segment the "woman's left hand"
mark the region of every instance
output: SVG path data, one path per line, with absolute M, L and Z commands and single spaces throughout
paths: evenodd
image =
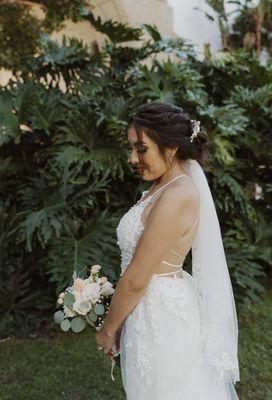
M 107 332 L 106 332 L 104 328 L 100 329 L 95 335 L 95 338 L 98 346 L 102 346 L 103 348 L 103 352 L 106 354 L 110 356 L 112 349 L 115 344 L 116 340 L 116 333 L 112 334 L 112 335 Z

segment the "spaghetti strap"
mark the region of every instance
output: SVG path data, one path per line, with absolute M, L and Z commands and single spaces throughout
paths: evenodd
M 179 175 L 174 178 L 165 184 L 161 187 L 154 193 L 147 197 L 152 197 L 156 194 L 162 189 L 175 180 L 181 177 L 187 177 L 191 179 L 190 176 L 183 174 L 184 175 Z
M 150 191 L 148 190 L 144 190 L 142 193 L 142 195 L 138 202 L 137 201 L 136 205 L 145 205 L 147 200 L 149 201 L 151 199 L 161 190 L 167 186 L 169 184 L 175 180 L 181 177 L 186 177 L 190 179 L 193 179 L 190 176 L 183 174 L 175 177 L 171 180 L 165 184 L 152 194 L 148 196 L 144 199 L 143 198 L 146 193 Z
M 197 223 L 199 219 L 199 214 L 196 220 L 192 226 L 190 228 L 188 232 L 189 232 L 194 228 Z
M 169 249 L 170 251 L 179 257 L 185 259 L 185 257 L 184 256 L 179 254 L 175 251 L 173 249 Z

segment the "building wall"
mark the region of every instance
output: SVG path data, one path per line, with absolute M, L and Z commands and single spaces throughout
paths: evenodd
M 155 24 L 164 36 L 175 37 L 176 35 L 173 30 L 173 19 L 172 8 L 167 4 L 167 0 L 91 0 L 92 11 L 95 16 L 100 16 L 102 20 L 112 19 L 136 27 L 143 23 Z M 53 32 L 52 37 L 57 40 L 61 40 L 63 35 L 70 37 L 76 37 L 89 46 L 91 50 L 94 43 L 101 47 L 106 37 L 105 35 L 95 31 L 91 24 L 87 22 L 74 23 L 71 21 L 66 21 L 65 26 L 60 32 Z M 9 72 L 2 69 L 0 72 L 0 85 L 4 85 L 8 80 L 11 75 Z M 39 18 L 43 18 L 43 13 L 40 5 L 34 4 L 32 8 L 33 13 Z
M 172 7 L 168 4 L 166 0 L 123 0 L 122 2 L 123 4 L 129 19 L 129 24 L 133 26 L 138 25 L 142 23 L 155 24 L 158 28 L 161 34 L 166 37 L 176 37 L 173 27 L 173 12 Z
M 204 44 L 209 42 L 212 52 L 218 51 L 221 47 L 221 42 L 220 31 L 216 20 L 216 16 L 212 8 L 208 6 L 205 0 L 167 0 L 168 5 L 170 5 L 173 11 L 173 31 L 179 36 L 190 41 L 195 45 L 195 48 L 201 59 L 203 55 Z M 225 8 L 227 13 L 230 13 L 236 9 L 238 5 L 229 3 L 225 0 Z M 204 12 L 207 12 L 215 17 L 215 22 L 210 21 L 205 15 Z M 236 15 L 235 13 L 229 15 L 229 22 L 232 22 Z M 257 6 L 258 0 L 253 0 L 252 4 Z M 194 9 L 199 8 L 200 10 Z

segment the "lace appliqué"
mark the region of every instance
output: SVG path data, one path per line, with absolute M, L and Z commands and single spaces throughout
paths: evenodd
M 165 306 L 167 310 L 168 311 L 178 317 L 180 317 L 187 321 L 188 319 L 186 311 L 186 307 L 187 303 L 185 299 L 184 293 L 181 293 L 177 296 L 168 295 L 162 298 L 165 302 Z
M 152 382 L 151 373 L 153 369 L 152 366 L 151 359 L 148 353 L 148 349 L 146 345 L 142 342 L 138 344 L 137 359 L 136 358 L 137 363 L 137 367 L 140 374 L 141 378 L 144 378 L 147 385 L 151 386 Z
M 153 336 L 155 343 L 159 343 L 158 344 L 162 342 L 162 338 L 159 334 L 159 322 L 156 316 L 155 307 L 155 305 L 158 301 L 158 294 L 156 290 L 150 286 L 145 290 L 147 295 L 145 299 L 145 304 L 149 321 L 151 328 L 152 328 Z
M 150 353 L 147 345 L 143 338 L 146 337 L 145 333 L 145 329 L 150 330 L 147 316 L 150 315 L 144 311 L 148 309 L 146 305 L 145 297 L 143 297 L 138 304 L 132 313 L 127 317 L 126 330 L 127 339 L 126 340 L 125 347 L 130 348 L 129 354 L 130 360 L 127 365 L 135 366 L 138 374 L 146 385 L 151 386 L 153 381 L 153 377 L 154 367 L 153 369 L 154 360 L 152 354 Z M 129 321 L 132 317 L 133 322 L 130 327 Z
M 224 352 L 223 354 L 219 354 L 218 350 L 214 344 L 216 341 L 216 336 L 213 327 L 214 324 L 210 322 L 208 323 L 203 321 L 203 325 L 201 333 L 201 340 L 203 351 L 199 361 L 201 365 L 209 365 L 213 367 L 215 372 L 214 377 L 215 381 L 219 381 L 224 379 L 225 375 L 229 376 L 230 372 L 233 382 L 240 380 L 239 373 L 239 367 L 237 359 L 235 354 L 231 356 L 230 352 Z
M 118 225 L 116 229 L 117 237 L 118 238 L 117 243 L 121 251 L 121 271 L 122 269 L 121 276 L 124 272 L 124 271 L 131 261 L 138 241 L 144 229 L 144 227 L 141 222 L 141 212 L 142 208 L 141 204 L 136 204 L 129 209 L 123 216 L 120 220 Z
M 169 313 L 181 318 L 185 321 L 188 321 L 187 302 L 186 298 L 186 294 L 184 290 L 181 291 L 179 284 L 182 284 L 181 278 L 175 278 L 179 280 L 178 282 L 173 278 L 167 278 L 163 279 L 159 278 L 157 279 L 161 279 L 160 283 L 166 287 L 160 293 L 159 297 L 162 302 L 164 307 Z M 158 300 L 158 294 L 157 296 L 157 302 Z

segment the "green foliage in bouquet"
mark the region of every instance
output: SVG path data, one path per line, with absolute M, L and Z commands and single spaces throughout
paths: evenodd
M 231 276 L 241 311 L 245 311 L 252 303 L 259 301 L 267 275 L 271 274 L 271 229 L 267 223 L 271 201 L 270 155 L 272 116 L 272 71 L 271 64 L 261 64 L 255 53 L 240 49 L 216 53 L 200 61 L 192 46 L 180 39 L 163 38 L 154 26 L 143 25 L 141 30 L 96 19 L 88 9 L 80 6 L 76 11 L 78 20 L 86 20 L 107 36 L 105 46 L 93 52 L 79 40 L 64 38 L 61 43 L 54 42 L 42 29 L 35 50 L 29 52 L 26 64 L 21 57 L 15 60 L 6 53 L 6 64 L 15 73 L 7 85 L 0 88 L 0 111 L 1 245 L 0 298 L 2 318 L 1 331 L 8 332 L 8 327 L 19 328 L 26 319 L 34 321 L 42 316 L 41 311 L 53 312 L 55 295 L 69 285 L 74 271 L 79 272 L 84 266 L 99 263 L 103 265 L 103 273 L 113 282 L 117 281 L 120 270 L 120 254 L 116 242 L 116 226 L 121 215 L 137 200 L 139 180 L 128 163 L 126 121 L 140 104 L 156 99 L 172 102 L 182 107 L 206 126 L 211 143 L 210 164 L 206 171 L 218 212 Z M 128 42 L 129 38 L 137 43 L 137 48 Z M 0 24 L 3 19 L 3 10 L 0 6 Z M 63 324 L 64 329 L 70 329 L 67 323 Z M 140 184 L 140 190 L 148 187 Z

